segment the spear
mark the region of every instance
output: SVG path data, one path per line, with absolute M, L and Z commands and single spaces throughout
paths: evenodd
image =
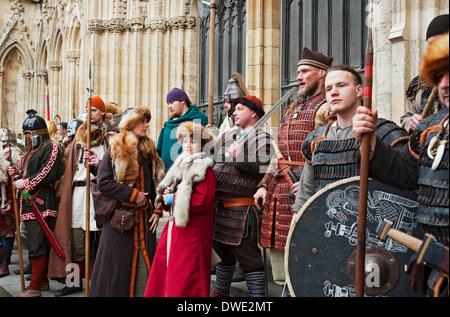
M 46 69 L 45 73 L 45 77 L 46 91 L 46 101 L 47 117 L 47 121 L 50 121 L 50 112 L 49 101 L 49 97 L 48 80 L 48 73 Z
M 215 18 L 216 0 L 211 0 L 210 7 L 210 47 L 209 70 L 209 92 L 208 115 L 208 123 L 212 125 L 213 123 L 213 109 L 214 103 L 213 105 L 214 93 L 214 51 L 215 29 Z
M 363 135 L 360 148 L 361 161 L 360 174 L 360 186 L 357 235 L 356 263 L 355 274 L 355 285 L 356 289 L 355 294 L 358 297 L 364 297 L 365 275 L 365 256 L 366 234 L 366 214 L 368 189 L 369 169 L 370 143 L 371 134 L 367 133 Z M 363 104 L 367 109 L 372 109 L 372 87 L 373 65 L 373 53 L 371 12 L 372 8 L 372 1 L 369 1 L 368 35 L 367 46 L 365 56 L 364 98 Z
M 89 268 L 90 232 L 90 171 L 89 158 L 87 158 L 86 163 L 86 207 L 85 240 L 85 296 L 88 297 L 89 287 Z M 91 126 L 92 88 L 91 84 L 92 80 L 91 62 L 90 60 L 89 69 L 89 78 L 88 99 L 87 120 L 86 118 L 87 126 L 87 143 L 86 148 L 89 152 L 90 148 L 91 138 Z
M 23 263 L 22 248 L 20 231 L 19 212 L 17 200 L 16 190 L 13 185 L 14 181 L 14 176 L 12 175 L 10 176 L 12 195 L 13 193 L 13 200 L 15 217 L 15 221 L 17 236 L 18 247 L 19 259 L 19 264 L 21 280 L 21 288 L 23 292 L 25 289 L 24 274 L 23 267 Z M 13 161 L 11 147 L 10 136 L 10 132 L 9 128 L 8 123 L 7 113 L 5 111 L 5 118 L 7 130 L 9 150 L 10 166 L 13 167 Z

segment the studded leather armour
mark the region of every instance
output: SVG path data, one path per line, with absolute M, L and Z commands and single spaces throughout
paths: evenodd
M 258 176 L 240 170 L 235 167 L 235 160 L 228 161 L 224 159 L 227 152 L 234 139 L 233 135 L 236 135 L 236 128 L 224 134 L 222 138 L 217 141 L 216 148 L 216 152 L 214 169 L 216 177 L 216 190 L 215 197 L 216 203 L 215 214 L 214 235 L 213 239 L 220 242 L 231 245 L 240 245 L 242 238 L 246 235 L 248 227 L 247 221 L 250 208 L 249 206 L 237 206 L 225 208 L 222 202 L 231 199 L 252 197 L 257 190 L 257 186 L 264 174 L 262 173 Z M 256 134 L 247 140 L 243 150 L 249 158 L 256 156 L 258 151 L 262 146 L 271 145 L 271 136 L 262 130 L 258 130 Z M 260 221 L 260 215 L 256 214 L 256 219 L 252 217 L 254 228 L 258 228 Z
M 326 137 L 330 127 L 334 123 L 329 123 L 328 125 L 320 127 L 316 129 L 308 135 L 303 145 L 303 153 L 306 160 L 313 166 L 316 183 L 316 192 L 323 188 L 328 184 L 347 178 L 352 177 L 359 176 L 358 162 L 360 157 L 360 143 L 353 137 L 341 139 L 330 139 Z M 409 135 L 407 131 L 395 124 L 394 122 L 383 119 L 378 119 L 378 127 L 375 134 L 386 143 L 392 146 L 400 143 L 405 145 L 409 139 Z
M 443 109 L 436 114 L 429 117 L 421 124 L 417 128 L 411 136 L 410 151 L 415 157 L 419 159 L 418 200 L 419 204 L 418 213 L 418 221 L 422 226 L 425 232 L 433 234 L 438 240 L 447 245 L 449 244 L 449 135 L 448 120 L 449 116 L 448 109 Z M 430 144 L 434 138 L 439 141 L 435 145 L 441 144 L 443 150 L 442 154 L 434 153 L 431 149 Z M 430 150 L 432 159 L 428 154 L 429 147 Z M 433 170 L 433 162 L 436 166 Z
M 266 248 L 272 247 L 284 251 L 293 213 L 291 209 L 295 199 L 289 198 L 289 192 L 290 188 L 288 182 L 282 172 L 279 170 L 268 178 L 267 182 L 268 196 L 266 205 L 263 212 L 263 216 L 261 232 L 261 245 Z M 300 165 L 304 164 L 304 158 L 302 154 L 302 144 L 306 137 L 315 127 L 315 117 L 318 110 L 326 101 L 325 94 L 320 94 L 305 101 L 298 103 L 294 109 L 287 109 L 284 113 L 283 117 L 284 119 L 278 135 L 278 146 L 281 153 L 284 157 L 287 160 L 299 163 Z

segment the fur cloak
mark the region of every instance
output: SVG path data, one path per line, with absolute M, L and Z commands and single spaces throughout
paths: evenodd
M 210 292 L 212 242 L 213 230 L 215 183 L 215 175 L 212 168 L 213 160 L 204 153 L 198 153 L 190 155 L 182 154 L 177 158 L 164 179 L 157 188 L 157 197 L 155 201 L 161 201 L 163 191 L 167 186 L 175 190 L 173 214 L 174 218 L 174 226 L 170 229 L 172 221 L 168 222 L 162 232 L 158 245 L 144 296 L 153 297 L 209 297 Z
M 207 168 L 214 166 L 214 161 L 211 157 L 202 152 L 199 153 L 189 154 L 183 153 L 179 155 L 172 166 L 169 170 L 166 175 L 157 188 L 157 196 L 154 203 L 160 203 L 162 199 L 162 194 L 167 187 L 170 187 L 172 193 L 175 192 L 175 187 L 178 186 L 176 190 L 176 203 L 173 210 L 176 225 L 180 227 L 186 227 L 189 220 L 189 210 L 193 184 L 202 182 L 205 178 Z

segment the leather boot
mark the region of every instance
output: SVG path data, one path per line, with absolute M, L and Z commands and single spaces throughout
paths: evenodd
M 61 297 L 69 295 L 75 293 L 83 291 L 82 281 L 81 283 L 80 281 L 80 286 L 78 287 L 72 287 L 66 286 L 60 290 L 59 290 L 53 295 L 56 297 Z
M 7 276 L 10 274 L 9 269 L 9 261 L 3 261 L 2 267 L 0 269 L 0 278 Z

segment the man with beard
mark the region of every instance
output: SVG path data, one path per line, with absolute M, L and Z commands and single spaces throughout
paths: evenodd
M 86 159 L 96 154 L 96 163 L 101 160 L 108 146 L 106 138 L 106 124 L 114 114 L 122 113 L 119 107 L 111 103 L 104 103 L 100 96 L 92 97 L 91 106 L 91 126 L 90 151 L 87 151 L 87 137 L 89 132 L 87 128 L 87 119 L 78 129 L 74 140 L 70 145 L 62 188 L 59 216 L 55 228 L 55 235 L 65 253 L 65 259 L 60 259 L 53 249 L 50 254 L 49 271 L 49 277 L 64 283 L 71 270 L 66 272 L 68 263 L 77 265 L 80 278 L 84 276 L 85 265 L 86 217 L 86 176 L 87 172 Z M 90 218 L 89 229 L 91 236 L 91 244 L 90 250 L 95 250 L 98 229 L 94 217 L 95 211 L 91 194 L 90 201 Z M 78 280 L 71 285 L 67 285 L 56 293 L 55 297 L 63 296 L 82 291 L 82 287 Z M 94 178 L 96 169 L 90 167 L 90 180 Z M 93 260 L 95 251 L 90 256 Z M 91 266 L 94 261 L 89 261 Z
M 298 75 L 297 79 L 300 87 L 297 100 L 285 109 L 283 120 L 278 136 L 278 147 L 280 151 L 278 162 L 278 167 L 274 173 L 267 173 L 259 185 L 259 189 L 254 196 L 256 201 L 261 202 L 264 208 L 263 213 L 261 232 L 261 247 L 270 248 L 270 257 L 274 282 L 283 285 L 285 281 L 284 266 L 284 253 L 286 241 L 293 215 L 291 208 L 298 188 L 298 183 L 304 164 L 304 159 L 301 151 L 303 142 L 308 134 L 317 127 L 328 123 L 329 111 L 324 90 L 324 82 L 327 69 L 331 66 L 333 59 L 318 52 L 313 52 L 305 47 L 297 69 Z M 295 175 L 293 180 L 289 174 Z M 292 195 L 288 194 L 292 190 Z
M 157 146 L 157 151 L 164 163 L 166 172 L 170 168 L 176 158 L 181 152 L 182 149 L 177 140 L 176 132 L 179 125 L 184 122 L 188 121 L 192 121 L 200 124 L 205 127 L 208 123 L 208 118 L 204 113 L 198 110 L 197 106 L 193 105 L 185 92 L 178 88 L 173 88 L 168 94 L 166 99 L 170 114 L 170 119 L 164 123 L 164 126 L 159 135 Z
M 28 118 L 24 122 L 22 127 L 25 138 L 25 154 L 20 164 L 8 168 L 8 175 L 17 175 L 21 178 L 17 180 L 12 184 L 16 190 L 25 190 L 30 193 L 32 198 L 36 203 L 42 215 L 51 230 L 54 228 L 57 215 L 58 203 L 56 192 L 53 184 L 60 179 L 63 173 L 63 155 L 57 144 L 51 141 L 45 120 L 41 117 L 37 115 L 35 110 L 31 109 L 27 111 Z M 27 245 L 32 264 L 32 276 L 30 284 L 18 297 L 41 297 L 41 290 L 49 290 L 47 274 L 49 259 L 50 245 L 43 230 L 28 204 L 22 199 L 20 205 L 21 211 L 20 220 L 23 221 L 27 232 Z

